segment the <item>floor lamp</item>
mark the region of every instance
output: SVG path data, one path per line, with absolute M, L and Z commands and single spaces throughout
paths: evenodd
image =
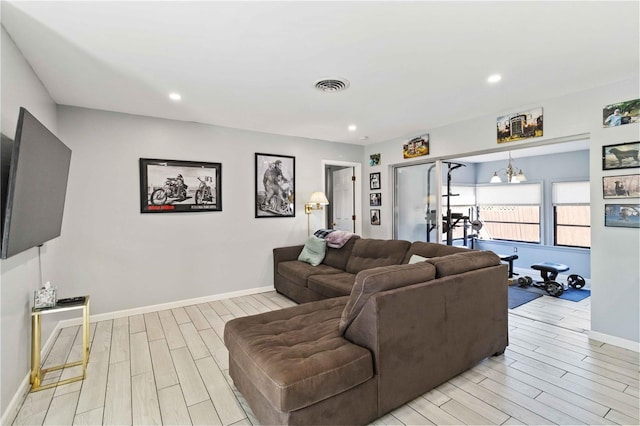
M 310 235 L 310 215 L 313 210 L 322 210 L 324 205 L 329 205 L 329 202 L 326 196 L 323 192 L 313 192 L 309 200 L 305 205 L 305 212 L 307 215 L 308 235 Z

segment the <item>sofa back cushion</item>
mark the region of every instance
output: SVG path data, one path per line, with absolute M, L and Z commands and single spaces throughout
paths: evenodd
M 407 241 L 401 240 L 360 239 L 355 241 L 354 246 L 346 266 L 346 272 L 356 274 L 362 270 L 385 266 L 402 264 L 401 263 L 411 243 Z
M 428 258 L 440 257 L 442 256 L 469 251 L 469 249 L 462 247 L 450 246 L 442 244 L 436 243 L 416 241 L 412 243 L 405 256 L 402 263 L 408 263 L 413 255 L 417 255 Z
M 353 248 L 356 241 L 360 239 L 360 236 L 354 235 L 343 247 L 339 248 L 332 248 L 327 245 L 327 249 L 323 264 L 342 270 L 346 270 L 346 266 L 351 254 Z
M 436 278 L 449 276 L 483 268 L 500 265 L 500 259 L 496 254 L 490 251 L 469 251 L 467 252 L 454 254 L 430 259 L 427 261 L 435 266 L 436 270 Z
M 342 314 L 340 325 L 340 332 L 344 333 L 351 323 L 356 318 L 371 296 L 380 292 L 427 281 L 435 279 L 435 268 L 432 264 L 425 262 L 420 263 L 403 265 L 396 265 L 374 268 L 365 270 L 358 273 L 348 301 Z

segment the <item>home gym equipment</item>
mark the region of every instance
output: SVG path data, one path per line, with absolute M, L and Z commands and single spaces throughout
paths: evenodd
M 513 278 L 514 275 L 518 275 L 517 273 L 513 272 L 513 262 L 519 258 L 519 256 L 515 254 L 509 255 L 502 254 L 498 254 L 499 257 L 501 261 L 506 262 L 507 262 L 508 266 L 508 277 L 509 279 Z
M 518 278 L 518 285 L 521 287 L 532 286 L 545 289 L 548 294 L 555 297 L 559 297 L 565 290 L 564 286 L 560 283 L 555 281 L 558 274 L 570 270 L 569 266 L 553 262 L 543 262 L 531 265 L 532 269 L 540 271 L 541 275 L 543 281 L 534 281 L 531 277 L 527 276 Z M 585 286 L 585 281 L 582 276 L 575 274 L 570 274 L 567 280 L 567 285 L 572 288 L 576 289 L 580 289 Z

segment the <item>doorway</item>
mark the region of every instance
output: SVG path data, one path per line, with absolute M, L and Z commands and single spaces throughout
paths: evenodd
M 359 177 L 361 172 L 361 166 L 359 163 L 323 161 L 324 185 L 325 193 L 329 201 L 329 206 L 325 209 L 326 213 L 326 218 L 325 227 L 331 229 L 342 230 L 355 233 L 360 235 L 362 231 L 362 221 L 359 213 L 361 210 L 361 185 Z

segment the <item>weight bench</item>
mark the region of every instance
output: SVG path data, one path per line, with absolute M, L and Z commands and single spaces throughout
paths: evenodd
M 570 269 L 569 266 L 563 264 L 552 262 L 542 262 L 537 264 L 531 265 L 532 269 L 540 271 L 542 279 L 546 282 L 549 281 L 554 281 L 559 273 L 567 271 Z
M 512 254 L 514 255 L 508 255 L 498 254 L 499 257 L 501 261 L 509 263 L 508 264 L 508 278 L 513 278 L 513 275 L 517 275 L 519 274 L 513 272 L 513 264 L 514 260 L 518 259 L 518 255 Z
M 529 285 L 545 289 L 550 296 L 559 297 L 563 293 L 565 289 L 563 285 L 555 281 L 558 274 L 570 270 L 569 266 L 563 264 L 552 262 L 543 262 L 531 265 L 532 269 L 540 271 L 543 281 L 539 282 L 535 282 L 529 276 L 518 278 L 518 286 L 525 287 Z M 577 274 L 573 274 L 568 277 L 567 282 L 568 286 L 575 289 L 581 289 L 585 284 L 584 278 Z

